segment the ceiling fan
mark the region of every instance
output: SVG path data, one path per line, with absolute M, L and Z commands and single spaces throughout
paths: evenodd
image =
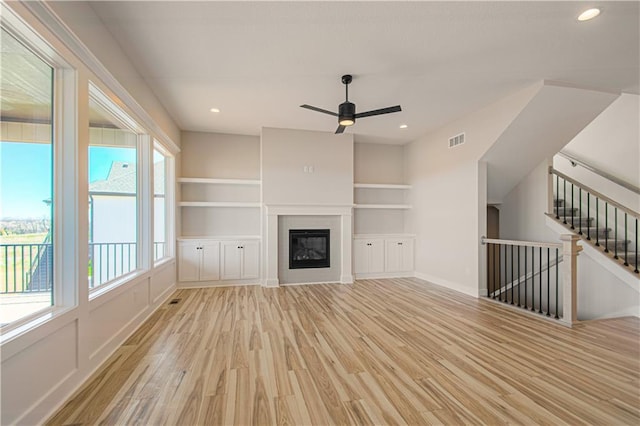
M 352 76 L 347 74 L 342 76 L 342 82 L 345 86 L 346 98 L 345 102 L 339 105 L 337 113 L 320 108 L 305 104 L 300 107 L 323 113 L 338 117 L 339 126 L 335 132 L 335 134 L 343 133 L 346 127 L 353 125 L 358 118 L 363 118 L 378 115 L 392 113 L 401 111 L 401 106 L 399 105 L 394 106 L 360 113 L 356 113 L 356 105 L 348 101 L 348 86 L 352 81 Z

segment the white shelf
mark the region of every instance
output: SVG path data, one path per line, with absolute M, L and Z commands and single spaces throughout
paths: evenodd
M 214 184 L 240 185 L 261 185 L 261 180 L 239 179 L 230 179 L 208 178 L 197 178 L 181 177 L 177 179 L 177 182 L 182 183 Z
M 399 184 L 373 184 L 359 183 L 355 183 L 354 188 L 380 189 L 398 189 L 400 190 L 411 189 L 411 185 Z
M 354 208 L 359 209 L 411 209 L 412 207 L 411 205 L 403 204 L 356 204 L 355 203 Z
M 261 203 L 257 202 L 217 202 L 195 201 L 182 201 L 177 204 L 181 207 L 234 207 L 253 208 L 257 208 L 261 207 Z

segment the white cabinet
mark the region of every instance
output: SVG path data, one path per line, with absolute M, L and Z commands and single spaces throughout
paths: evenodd
M 256 241 L 225 241 L 221 243 L 221 277 L 224 280 L 241 279 L 254 279 L 259 277 L 259 243 Z
M 413 239 L 407 238 L 393 238 L 385 240 L 385 272 L 408 272 L 414 270 L 413 253 Z
M 384 255 L 385 245 L 383 239 L 356 239 L 354 242 L 354 248 L 353 252 L 354 258 L 354 273 L 378 273 L 384 271 Z
M 204 281 L 219 280 L 220 276 L 219 271 L 219 241 L 197 240 L 192 241 L 182 241 L 179 243 L 178 258 L 178 263 L 179 281 Z
M 408 234 L 372 235 L 360 234 L 354 237 L 353 252 L 353 256 L 354 272 L 357 278 L 375 278 L 409 276 L 413 275 L 414 267 L 414 237 Z

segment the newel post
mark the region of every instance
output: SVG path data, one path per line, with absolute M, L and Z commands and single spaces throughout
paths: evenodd
M 563 314 L 562 321 L 570 326 L 577 322 L 577 257 L 582 248 L 576 244 L 580 240 L 579 236 L 571 234 L 564 234 L 559 237 L 563 242 L 563 258 L 562 267 L 563 289 Z

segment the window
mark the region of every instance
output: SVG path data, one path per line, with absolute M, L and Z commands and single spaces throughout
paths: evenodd
M 21 319 L 53 305 L 54 285 L 53 260 L 54 251 L 53 242 L 53 142 L 52 138 L 53 106 L 53 69 L 3 28 L 0 37 L 1 54 L 0 61 L 0 250 L 0 324 L 4 325 Z
M 136 124 L 95 87 L 91 85 L 90 90 L 89 117 L 90 124 L 89 151 L 89 256 L 88 275 L 90 288 L 95 288 L 138 269 L 140 256 L 138 215 L 139 209 L 138 160 L 138 148 L 141 135 Z
M 154 224 L 153 235 L 154 239 L 153 250 L 153 260 L 157 261 L 169 255 L 167 243 L 167 237 L 168 233 L 167 224 L 167 176 L 168 162 L 166 157 L 156 142 L 156 147 L 153 152 L 154 196 Z

